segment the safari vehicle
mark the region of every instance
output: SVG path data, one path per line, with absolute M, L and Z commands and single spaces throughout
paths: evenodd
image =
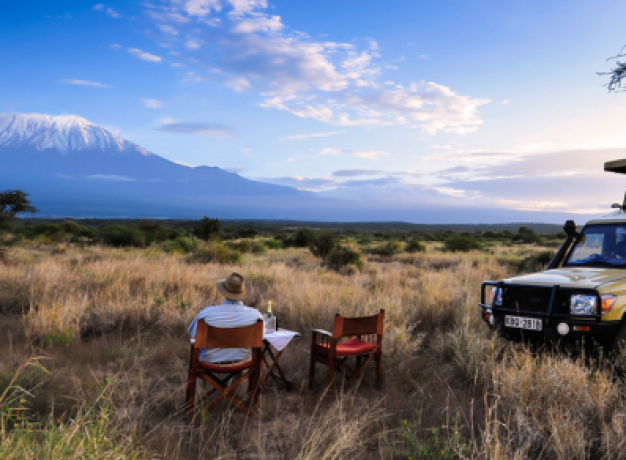
M 564 227 L 566 238 L 562 246 L 543 272 L 514 277 L 498 281 L 486 281 L 482 283 L 480 304 L 483 320 L 493 329 L 498 330 L 507 337 L 541 338 L 545 340 L 589 337 L 604 345 L 612 346 L 619 340 L 626 340 L 626 195 L 623 204 L 614 204 L 615 212 L 591 220 L 579 231 L 574 221 L 567 221 Z M 617 160 L 605 163 L 605 171 L 626 174 L 626 160 Z M 490 294 L 490 300 L 485 299 Z

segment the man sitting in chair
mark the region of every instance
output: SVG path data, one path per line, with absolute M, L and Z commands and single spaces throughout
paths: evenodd
M 253 325 L 259 319 L 263 319 L 261 313 L 257 310 L 244 305 L 243 300 L 246 296 L 245 285 L 243 276 L 237 273 L 233 273 L 227 279 L 216 281 L 218 292 L 227 299 L 220 305 L 206 307 L 196 316 L 189 326 L 190 337 L 195 338 L 198 320 L 203 320 L 210 326 L 222 328 L 235 328 Z M 200 356 L 201 361 L 214 363 L 236 362 L 250 357 L 250 349 L 216 349 L 203 349 Z

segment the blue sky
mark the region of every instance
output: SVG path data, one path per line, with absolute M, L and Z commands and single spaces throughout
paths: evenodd
M 625 181 L 602 172 L 603 161 L 626 156 L 626 152 L 607 150 L 626 147 L 623 113 L 626 94 L 608 94 L 596 72 L 611 68 L 605 59 L 617 53 L 626 42 L 621 20 L 626 16 L 626 3 L 603 1 L 353 1 L 190 0 L 82 2 L 58 1 L 7 2 L 0 17 L 0 112 L 73 114 L 81 116 L 164 157 L 190 165 L 217 165 L 250 178 L 312 190 L 326 196 L 449 205 L 461 202 L 469 207 L 591 214 L 605 210 L 610 202 L 620 201 Z

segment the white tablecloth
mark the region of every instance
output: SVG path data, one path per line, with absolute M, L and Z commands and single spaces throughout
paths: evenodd
M 273 332 L 266 332 L 264 337 L 276 350 L 281 351 L 289 344 L 294 337 L 299 336 L 298 332 L 281 329 Z

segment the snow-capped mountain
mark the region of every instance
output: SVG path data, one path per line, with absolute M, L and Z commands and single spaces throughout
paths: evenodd
M 293 188 L 249 180 L 216 167 L 190 167 L 172 162 L 114 134 L 78 116 L 56 116 L 33 114 L 0 114 L 0 190 L 18 189 L 30 194 L 30 199 L 43 215 L 130 217 L 200 217 L 204 215 L 239 217 L 279 217 L 285 215 L 267 211 L 274 206 L 283 209 L 297 209 L 301 199 L 312 200 L 316 198 Z
M 106 150 L 110 152 L 127 153 L 139 153 L 143 155 L 150 155 L 148 151 L 133 143 L 123 139 L 92 123 L 81 117 L 72 115 L 64 116 L 54 116 L 38 114 L 0 114 L 0 146 L 24 148 L 29 147 L 40 151 L 51 149 L 62 153 L 77 152 L 87 150 Z

